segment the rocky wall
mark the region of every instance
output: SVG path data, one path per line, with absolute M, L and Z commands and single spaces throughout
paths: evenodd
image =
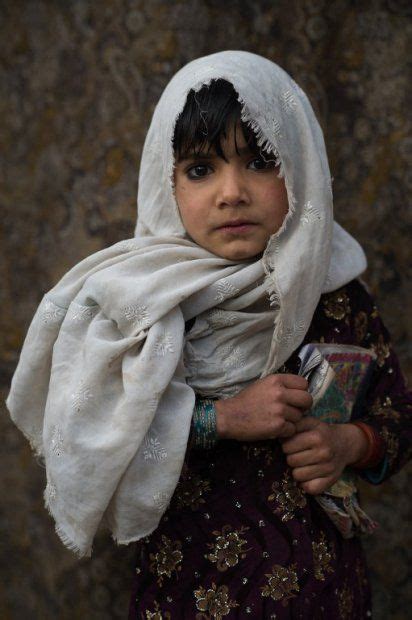
M 267 56 L 287 69 L 310 96 L 324 130 L 334 182 L 336 218 L 363 244 L 369 261 L 366 277 L 391 332 L 406 374 L 411 376 L 410 321 L 405 309 L 411 302 L 410 244 L 411 212 L 407 197 L 412 183 L 410 164 L 412 146 L 406 109 L 410 76 L 407 71 L 412 9 L 405 0 L 359 2 L 347 0 L 201 0 L 177 1 L 155 0 L 18 0 L 0 1 L 0 172 L 1 316 L 0 365 L 2 393 L 5 397 L 28 324 L 42 295 L 76 262 L 93 252 L 133 234 L 139 158 L 153 108 L 166 83 L 177 69 L 193 58 L 224 49 L 244 49 Z M 0 617 L 6 619 L 106 619 L 126 617 L 133 561 L 131 548 L 116 548 L 106 536 L 98 539 L 92 560 L 77 561 L 59 542 L 43 505 L 44 470 L 35 462 L 25 441 L 2 410 L 1 493 L 3 508 L 0 523 Z M 407 620 L 411 599 L 407 588 L 408 550 L 408 475 L 405 470 L 379 488 L 362 487 L 367 509 L 382 524 L 379 532 L 365 543 L 373 578 L 375 619 Z

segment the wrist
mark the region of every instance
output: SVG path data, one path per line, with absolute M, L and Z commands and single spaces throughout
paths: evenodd
M 228 400 L 215 400 L 216 424 L 216 432 L 219 439 L 223 439 L 227 438 L 228 429 L 227 428 L 227 410 Z
M 198 448 L 206 449 L 210 449 L 214 447 L 218 439 L 217 432 L 215 401 L 211 399 L 198 398 L 196 402 L 192 418 L 192 445 Z
M 352 423 L 347 423 L 343 425 L 346 434 L 347 464 L 352 466 L 361 461 L 366 457 L 369 451 L 369 443 L 368 438 L 362 429 Z
M 359 430 L 364 433 L 368 446 L 366 452 L 356 461 L 351 466 L 356 469 L 367 469 L 372 468 L 379 464 L 384 456 L 385 450 L 385 445 L 383 440 L 377 431 L 371 426 L 360 420 L 358 420 L 350 424 Z

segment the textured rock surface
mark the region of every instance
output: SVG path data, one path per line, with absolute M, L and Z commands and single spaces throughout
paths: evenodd
M 407 288 L 411 219 L 406 196 L 412 182 L 409 162 L 412 146 L 406 115 L 408 37 L 411 31 L 411 5 L 403 0 L 373 0 L 364 4 L 343 0 L 239 0 L 217 1 L 115 0 L 58 2 L 32 0 L 0 3 L 1 74 L 0 141 L 5 157 L 0 166 L 1 244 L 5 257 L 1 264 L 1 373 L 4 397 L 27 327 L 41 297 L 69 267 L 90 253 L 133 234 L 138 163 L 145 134 L 154 105 L 173 72 L 192 58 L 223 49 L 243 49 L 260 53 L 283 65 L 311 97 L 324 129 L 333 176 L 337 219 L 359 239 L 367 252 L 370 267 L 366 276 L 392 334 L 406 373 L 412 375 L 412 362 L 408 345 L 411 327 L 404 309 L 412 294 Z M 93 559 L 79 562 L 60 545 L 42 502 L 44 471 L 34 462 L 28 446 L 3 412 L 0 421 L 3 444 L 1 464 L 4 475 L 0 487 L 5 506 L 0 523 L 1 555 L 0 614 L 3 619 L 37 618 L 106 619 L 126 617 L 132 562 L 132 548 L 115 548 L 105 536 L 97 541 Z M 410 602 L 407 590 L 407 509 L 408 477 L 405 470 L 381 488 L 363 488 L 367 508 L 382 524 L 379 534 L 365 543 L 373 575 L 375 618 L 407 619 Z

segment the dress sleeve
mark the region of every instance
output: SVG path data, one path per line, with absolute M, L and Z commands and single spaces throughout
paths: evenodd
M 385 456 L 381 463 L 375 468 L 358 472 L 372 484 L 379 484 L 394 474 L 410 459 L 411 454 L 412 424 L 412 392 L 408 391 L 406 385 L 397 356 L 392 347 L 389 334 L 380 316 L 373 299 L 361 283 L 357 281 L 350 286 L 351 306 L 354 311 L 351 318 L 355 339 L 358 345 L 367 348 L 372 348 L 377 355 L 377 361 L 365 398 L 364 410 L 360 418 L 365 423 L 373 427 L 383 440 L 385 448 Z

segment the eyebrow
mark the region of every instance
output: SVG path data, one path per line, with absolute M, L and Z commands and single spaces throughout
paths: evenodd
M 205 151 L 200 152 L 191 154 L 185 154 L 178 159 L 179 164 L 181 162 L 192 160 L 196 161 L 201 160 L 209 160 L 218 157 L 218 154 L 212 153 Z M 252 153 L 250 147 L 246 145 L 247 146 L 237 148 L 237 153 L 241 156 Z

